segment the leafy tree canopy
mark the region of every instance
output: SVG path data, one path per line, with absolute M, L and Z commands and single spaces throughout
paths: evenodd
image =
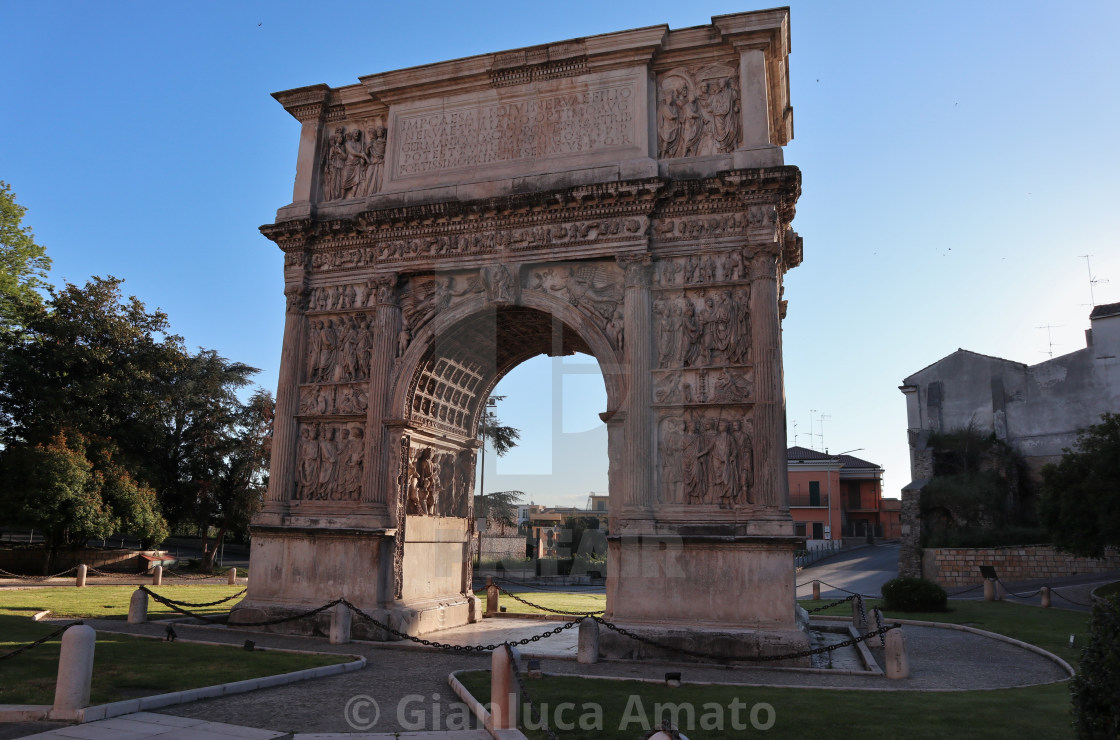
M 31 228 L 21 225 L 26 208 L 18 204 L 8 182 L 0 181 L 0 332 L 9 332 L 18 322 L 20 305 L 28 303 L 36 304 L 41 300 L 37 291 L 46 287 L 45 278 L 51 264 L 44 247 L 36 243 Z
M 1120 546 L 1120 414 L 1105 413 L 1100 422 L 1080 432 L 1075 450 L 1066 449 L 1059 463 L 1046 465 L 1042 470 L 1043 486 L 1039 515 L 1058 547 L 1072 553 L 1092 557 L 1099 557 L 1107 546 Z

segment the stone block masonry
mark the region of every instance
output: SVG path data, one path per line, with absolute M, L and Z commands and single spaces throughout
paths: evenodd
M 981 565 L 993 565 L 1001 581 L 1008 582 L 1054 578 L 1085 574 L 1102 573 L 1120 569 L 1120 552 L 1112 550 L 1102 558 L 1085 558 L 1061 552 L 1049 544 L 999 548 L 928 548 L 923 552 L 922 572 L 924 577 L 935 581 L 944 587 L 955 587 L 977 585 L 983 582 L 979 569 Z

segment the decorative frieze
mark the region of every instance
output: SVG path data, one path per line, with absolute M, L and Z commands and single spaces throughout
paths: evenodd
M 363 383 L 356 384 L 339 384 L 305 385 L 300 387 L 300 396 L 298 412 L 301 416 L 344 416 L 349 415 L 364 416 L 368 407 L 368 387 Z
M 655 371 L 654 394 L 655 404 L 662 405 L 742 404 L 751 402 L 754 397 L 753 369 L 749 367 L 728 367 Z

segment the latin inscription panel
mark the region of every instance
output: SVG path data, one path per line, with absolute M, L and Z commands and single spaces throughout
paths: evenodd
M 432 102 L 408 104 L 392 111 L 390 118 L 390 190 L 415 187 L 430 178 L 443 184 L 582 167 L 648 155 L 646 75 L 629 72 L 593 75 L 539 83 L 524 92 L 508 88 L 475 95 L 451 97 Z

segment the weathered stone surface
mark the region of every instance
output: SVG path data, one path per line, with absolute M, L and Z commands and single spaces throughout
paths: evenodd
M 491 388 L 512 368 L 535 355 L 590 354 L 600 362 L 607 393 L 610 512 L 608 618 L 673 626 L 756 630 L 769 650 L 779 637 L 801 646 L 794 602 L 793 524 L 788 511 L 781 348 L 782 280 L 801 260 L 803 244 L 791 227 L 801 174 L 783 163 L 782 147 L 793 133 L 785 64 L 789 49 L 788 9 L 720 16 L 706 29 L 646 28 L 362 77 L 359 84 L 333 89 L 321 84 L 274 95 L 302 125 L 294 198 L 262 232 L 283 250 L 287 306 L 269 490 L 253 526 L 253 580 L 231 623 L 312 608 L 340 594 L 367 611 L 383 609 L 394 628 L 414 635 L 467 622 L 472 616 L 470 557 L 478 424 Z M 322 629 L 318 619 L 291 628 Z

